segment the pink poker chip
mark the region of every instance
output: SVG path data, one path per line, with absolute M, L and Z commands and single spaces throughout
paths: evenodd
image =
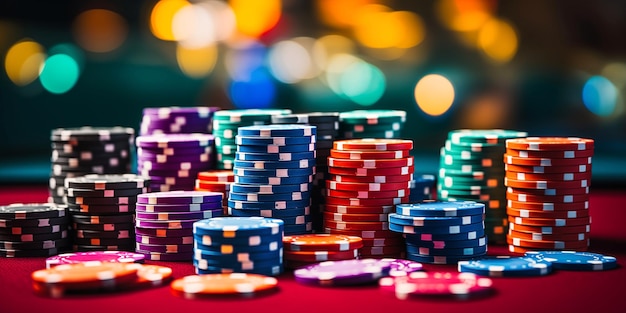
M 142 263 L 146 257 L 143 254 L 124 251 L 91 251 L 87 252 L 65 253 L 50 257 L 46 259 L 46 268 L 50 268 L 58 265 L 65 264 L 85 263 L 92 262 L 108 262 L 131 263 Z
M 406 276 L 392 277 L 384 277 L 379 280 L 379 285 L 382 290 L 394 293 L 398 299 L 406 299 L 411 297 L 428 296 L 435 297 L 448 296 L 461 298 L 465 298 L 476 295 L 489 293 L 492 289 L 493 281 L 489 278 L 483 277 L 470 273 L 444 272 L 425 272 L 417 271 L 411 273 Z
M 409 260 L 403 259 L 382 259 L 382 261 L 388 260 L 392 263 L 388 275 L 392 277 L 397 277 L 406 276 L 413 272 L 420 271 L 423 269 L 423 265 L 421 263 Z

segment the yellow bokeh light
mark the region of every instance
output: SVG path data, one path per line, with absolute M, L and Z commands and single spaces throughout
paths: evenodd
M 425 113 L 432 116 L 438 116 L 443 114 L 448 111 L 454 102 L 455 94 L 454 88 L 451 82 L 444 76 L 436 74 L 429 74 L 420 79 L 416 85 L 414 91 L 415 99 L 419 108 Z
M 314 44 L 312 54 L 316 65 L 321 69 L 325 69 L 329 61 L 334 55 L 341 54 L 353 54 L 355 50 L 355 46 L 353 41 L 346 37 L 338 35 L 329 35 L 318 38 Z
M 317 0 L 315 1 L 319 19 L 327 25 L 339 28 L 349 28 L 354 22 L 354 14 L 359 8 L 368 4 L 373 4 L 378 2 L 375 0 Z
M 357 40 L 367 47 L 378 49 L 396 48 L 405 49 L 413 47 L 417 45 L 423 41 L 425 34 L 425 29 L 424 24 L 420 16 L 415 13 L 408 11 L 392 11 L 386 6 L 375 4 L 360 7 L 356 14 L 353 31 Z
M 517 34 L 512 25 L 505 21 L 493 18 L 480 29 L 478 39 L 478 45 L 488 57 L 498 62 L 509 62 L 515 55 L 518 48 L 518 39 Z
M 421 17 L 414 12 L 406 11 L 397 11 L 388 14 L 390 20 L 394 21 L 397 25 L 397 29 L 396 42 L 393 47 L 400 48 L 411 48 L 421 43 L 424 39 L 426 33 L 424 23 Z
M 187 48 L 181 44 L 177 45 L 176 56 L 179 67 L 183 73 L 190 77 L 197 78 L 204 77 L 211 73 L 214 68 L 218 58 L 218 49 L 216 45 L 209 45 L 199 48 Z
M 99 9 L 94 9 L 85 11 L 78 15 L 74 22 L 73 31 L 76 41 L 82 48 L 88 51 L 100 53 L 109 52 L 121 46 L 127 36 L 128 30 L 128 26 L 124 18 L 118 14 L 109 10 Z
M 23 40 L 13 45 L 7 52 L 5 58 L 5 69 L 8 77 L 13 83 L 19 86 L 24 86 L 37 79 L 46 58 L 44 48 L 39 43 L 29 40 Z
M 185 0 L 161 0 L 157 2 L 152 10 L 150 18 L 150 23 L 151 31 L 154 36 L 162 40 L 174 41 L 175 37 L 172 28 L 173 20 L 177 12 L 191 3 Z
M 282 4 L 280 0 L 266 0 L 262 1 L 254 0 L 230 0 L 229 3 L 235 15 L 237 28 L 242 34 L 257 38 L 274 27 L 279 21 L 281 16 Z
M 495 9 L 494 1 L 490 0 L 439 0 L 436 5 L 436 11 L 441 22 L 447 27 L 453 30 L 466 32 L 469 31 L 476 31 L 492 16 Z

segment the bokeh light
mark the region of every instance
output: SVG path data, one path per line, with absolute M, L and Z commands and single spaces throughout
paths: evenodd
M 74 44 L 70 43 L 61 43 L 51 47 L 48 51 L 48 55 L 64 54 L 70 56 L 77 64 L 79 68 L 79 76 L 83 70 L 85 62 L 85 54 L 83 50 L 79 47 Z
M 450 29 L 462 32 L 470 32 L 479 30 L 492 16 L 496 6 L 496 1 L 492 0 L 439 0 L 436 4 L 436 12 L 441 22 Z
M 247 81 L 251 80 L 251 74 L 258 69 L 264 67 L 265 65 L 267 54 L 267 48 L 262 44 L 258 42 L 250 40 L 251 41 L 241 41 L 235 46 L 231 46 L 231 49 L 226 52 L 224 63 L 227 71 L 232 80 L 239 81 Z
M 248 80 L 232 81 L 229 88 L 229 95 L 236 108 L 241 109 L 252 109 L 267 108 L 271 106 L 276 96 L 276 86 L 267 70 L 263 68 L 260 68 L 250 73 Z
M 77 83 L 79 76 L 79 67 L 76 61 L 71 56 L 64 54 L 56 54 L 47 58 L 45 62 L 39 77 L 43 87 L 48 91 L 55 94 L 62 94 L 68 92 Z
M 38 43 L 29 39 L 25 39 L 16 43 L 10 47 L 6 54 L 4 65 L 7 75 L 13 83 L 19 86 L 25 86 L 37 79 L 46 57 L 43 47 Z
M 235 15 L 237 28 L 242 34 L 256 38 L 272 29 L 280 21 L 282 6 L 281 0 L 266 0 L 262 1 L 254 0 L 230 0 L 229 3 Z
M 437 74 L 430 74 L 421 78 L 416 85 L 414 91 L 414 96 L 418 106 L 422 111 L 428 115 L 435 116 L 439 116 L 447 112 L 453 104 L 455 96 L 455 92 L 454 87 L 450 81 L 444 76 Z
M 355 13 L 359 8 L 368 4 L 373 4 L 379 2 L 375 0 L 343 0 L 339 1 L 335 0 L 316 0 L 315 3 L 319 19 L 327 25 L 339 28 L 347 28 L 352 26 L 354 22 Z
M 618 62 L 612 62 L 603 67 L 601 74 L 603 76 L 610 80 L 615 86 L 618 90 L 626 87 L 626 63 Z
M 212 44 L 217 40 L 216 35 L 215 24 L 213 23 L 211 13 L 201 4 L 192 4 L 184 7 L 177 11 L 172 20 L 172 32 L 175 39 L 181 45 L 187 48 L 198 48 Z
M 215 45 L 210 45 L 198 48 L 188 48 L 179 44 L 176 50 L 176 57 L 179 67 L 183 73 L 192 78 L 200 78 L 209 75 L 213 70 L 217 62 L 218 56 L 218 47 Z
M 382 96 L 386 88 L 386 81 L 383 72 L 375 66 L 366 62 L 354 62 L 345 69 L 340 78 L 340 89 L 342 94 L 353 102 L 363 106 L 370 106 L 379 100 Z
M 321 69 L 325 69 L 327 66 L 330 59 L 336 55 L 341 54 L 354 54 L 355 50 L 355 43 L 350 39 L 340 35 L 327 35 L 317 39 L 313 47 L 312 54 L 315 64 Z
M 511 24 L 503 20 L 493 18 L 482 26 L 479 32 L 478 41 L 478 45 L 487 56 L 493 60 L 499 62 L 509 62 L 515 55 L 518 48 L 518 36 L 516 31 Z
M 119 14 L 109 10 L 101 9 L 93 9 L 82 12 L 78 15 L 74 21 L 73 28 L 74 37 L 77 43 L 84 49 L 91 52 L 104 53 L 112 51 L 120 47 L 124 42 L 127 37 L 128 31 L 128 26 L 126 20 Z
M 296 83 L 302 80 L 312 78 L 318 75 L 320 71 L 313 60 L 312 51 L 315 40 L 307 37 L 300 37 L 291 40 L 282 41 L 277 43 L 270 49 L 268 57 L 269 61 L 270 69 L 275 78 L 284 83 Z
M 584 84 L 582 92 L 582 99 L 588 110 L 597 115 L 602 116 L 609 116 L 614 112 L 618 98 L 618 91 L 614 84 L 603 76 L 593 76 Z
M 173 21 L 176 13 L 185 7 L 191 4 L 185 0 L 161 0 L 156 3 L 151 12 L 150 21 L 150 29 L 154 36 L 162 40 L 173 41 L 176 39 L 173 31 Z

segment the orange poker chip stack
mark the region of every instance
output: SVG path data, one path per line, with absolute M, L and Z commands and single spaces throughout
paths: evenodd
M 523 253 L 529 250 L 569 250 L 586 251 L 589 245 L 589 233 L 591 221 L 589 210 L 589 189 L 591 181 L 591 169 L 594 143 L 592 139 L 569 137 L 530 137 L 506 140 L 507 151 L 504 157 L 506 174 L 505 183 L 507 187 L 507 212 L 510 227 L 507 238 L 510 252 Z

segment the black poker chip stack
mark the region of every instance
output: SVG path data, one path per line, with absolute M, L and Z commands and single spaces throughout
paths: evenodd
M 133 174 L 103 175 L 92 174 L 79 177 L 65 179 L 65 187 L 74 238 L 73 248 L 77 251 L 112 250 L 121 251 L 135 251 L 135 209 L 138 195 L 149 191 L 150 179 Z
M 50 195 L 49 202 L 61 204 L 66 203 L 65 197 L 64 180 L 69 177 L 77 177 L 89 174 L 118 174 L 129 173 L 131 169 L 131 147 L 133 147 L 135 133 L 133 128 L 121 127 L 90 127 L 86 126 L 78 128 L 58 128 L 51 131 L 51 146 L 52 150 L 51 161 L 51 173 L 49 181 Z
M 340 133 L 339 112 L 311 112 L 313 113 L 290 114 L 272 116 L 272 124 L 300 124 L 316 126 L 317 130 L 316 139 L 316 169 L 311 192 L 311 214 L 313 230 L 318 233 L 323 232 L 323 216 L 326 182 L 329 177 L 327 159 L 333 146 L 333 142 L 339 137 Z
M 62 204 L 46 203 L 20 204 L 15 204 L 0 206 L 0 256 L 5 257 L 36 257 L 53 255 L 70 250 L 71 245 L 71 238 L 68 233 L 69 222 L 69 218 L 67 214 L 67 206 Z

